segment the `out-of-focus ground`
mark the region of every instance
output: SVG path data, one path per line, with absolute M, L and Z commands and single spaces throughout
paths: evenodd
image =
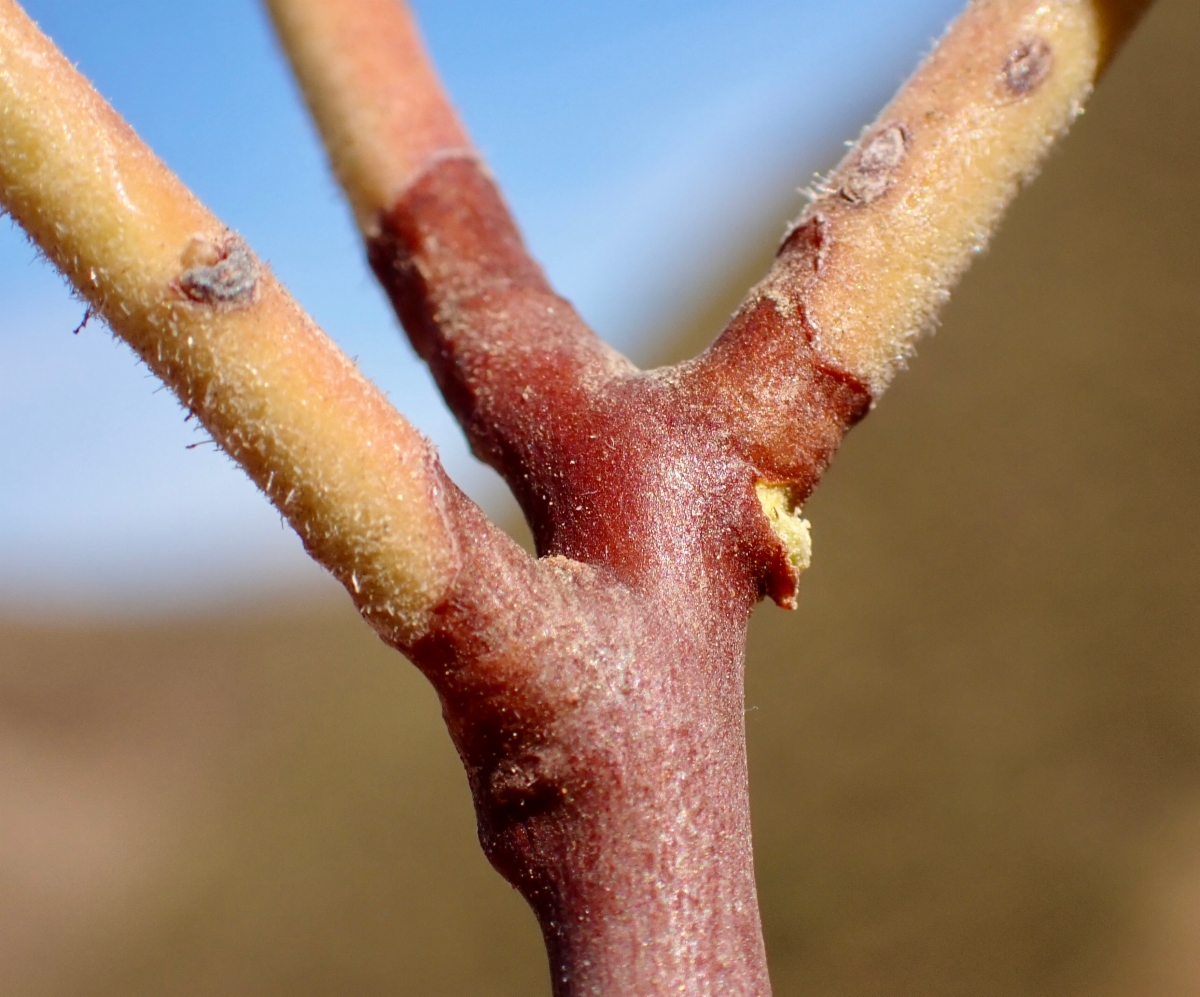
M 1040 180 L 1021 198 L 989 253 L 958 291 L 941 330 L 849 441 L 809 507 L 817 553 L 795 615 L 766 606 L 755 616 L 748 654 L 748 714 L 761 903 L 778 995 L 1200 995 L 1200 389 L 1200 9 L 1190 0 L 1161 0 Z M 431 693 L 412 668 L 379 644 L 341 598 L 144 626 L 0 625 L 0 993 L 25 997 L 127 995 L 529 995 L 549 992 L 533 918 L 478 853 L 466 787 Z M 681 354 L 697 347 L 737 299 L 718 292 L 679 336 Z

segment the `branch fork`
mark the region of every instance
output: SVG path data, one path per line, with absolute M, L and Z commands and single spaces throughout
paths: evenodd
M 674 367 L 642 372 L 595 337 L 530 257 L 494 183 L 441 90 L 408 10 L 394 0 L 269 0 L 268 4 L 363 232 L 371 265 L 478 456 L 505 477 L 531 525 L 539 557 L 529 558 L 448 480 L 431 448 L 296 306 L 245 245 L 192 198 L 10 0 L 0 0 L 0 201 L 88 300 L 262 488 L 384 639 L 405 653 L 433 683 L 471 784 L 483 847 L 496 868 L 530 901 L 547 939 L 555 994 L 769 995 L 750 840 L 742 681 L 746 620 L 763 595 L 791 607 L 812 547 L 800 510 L 848 429 L 868 412 L 1009 200 L 1077 112 L 1104 63 L 1145 4 L 1139 0 L 976 0 L 818 192 L 783 240 L 775 263 L 705 354 Z

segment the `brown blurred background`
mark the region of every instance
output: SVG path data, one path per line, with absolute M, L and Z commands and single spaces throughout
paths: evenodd
M 817 548 L 797 614 L 761 608 L 749 645 L 748 714 L 760 889 L 776 990 L 783 995 L 1200 995 L 1200 528 L 1200 346 L 1200 9 L 1193 0 L 1160 0 L 1065 143 L 958 292 L 940 330 L 847 444 L 809 507 Z M 377 642 L 338 593 L 325 601 L 138 626 L 0 626 L 0 995 L 547 995 L 544 956 L 531 914 L 487 866 L 476 845 L 467 789 L 431 693 L 414 671 Z M 763 266 L 792 200 L 762 236 L 763 257 L 732 268 L 730 284 L 680 325 L 677 354 L 696 352 Z

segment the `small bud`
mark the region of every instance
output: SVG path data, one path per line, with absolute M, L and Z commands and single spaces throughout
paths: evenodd
M 864 143 L 843 179 L 839 192 L 843 199 L 855 205 L 869 204 L 883 196 L 893 183 L 897 172 L 906 154 L 909 138 L 905 125 L 894 123 L 885 126 Z
M 1008 57 L 1003 70 L 1003 78 L 1004 86 L 1010 96 L 1018 99 L 1027 96 L 1044 82 L 1051 72 L 1053 61 L 1053 54 L 1049 44 L 1039 38 L 1030 38 L 1021 42 Z
M 221 240 L 215 241 L 206 235 L 198 234 L 191 237 L 180 258 L 181 265 L 185 268 L 178 281 L 178 287 L 186 297 L 195 302 L 212 306 L 236 307 L 252 303 L 258 284 L 259 266 L 242 239 L 234 233 L 228 231 Z

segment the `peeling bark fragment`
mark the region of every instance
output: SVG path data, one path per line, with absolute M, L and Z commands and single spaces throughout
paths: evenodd
M 1053 53 L 1049 44 L 1040 38 L 1035 37 L 1024 40 L 1015 48 L 1006 61 L 1003 71 L 1003 84 L 1009 96 L 1019 99 L 1029 95 L 1047 79 L 1053 66 Z
M 802 517 L 800 504 L 795 500 L 790 485 L 760 482 L 755 485 L 757 496 L 772 529 L 785 544 L 790 562 L 797 574 L 807 569 L 811 564 L 811 524 Z
M 906 127 L 900 123 L 893 123 L 885 126 L 864 143 L 856 159 L 852 162 L 839 190 L 840 196 L 847 202 L 857 205 L 870 204 L 884 195 L 893 183 L 897 172 L 906 154 L 909 137 Z
M 215 307 L 238 307 L 251 303 L 254 299 L 261 269 L 243 240 L 236 233 L 227 232 L 218 242 L 203 234 L 192 236 L 179 261 L 185 268 L 178 281 L 179 290 L 191 301 Z

